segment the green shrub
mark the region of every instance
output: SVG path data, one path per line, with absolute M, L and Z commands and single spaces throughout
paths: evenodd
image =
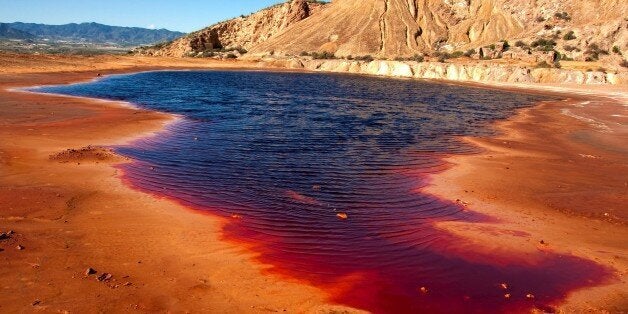
M 471 49 L 467 50 L 464 54 L 464 56 L 469 57 L 474 56 L 472 55 L 476 54 L 476 50 L 474 49 Z
M 516 43 L 515 41 L 515 47 L 518 47 L 525 50 L 525 49 L 529 49 L 529 45 L 524 42 L 520 40 L 519 39 Z
M 503 40 L 501 41 L 503 44 L 503 51 L 508 51 L 510 49 L 510 45 L 508 41 L 507 40 Z
M 578 47 L 567 45 L 566 46 L 565 44 L 564 49 L 569 52 L 574 51 L 581 51 Z
M 355 60 L 364 61 L 370 62 L 374 60 L 374 58 L 370 55 L 366 55 L 364 56 L 357 56 L 354 58 Z
M 593 43 L 591 44 L 590 44 L 585 52 L 587 56 L 585 60 L 586 61 L 594 61 L 599 60 L 600 55 L 609 55 L 608 51 L 601 49 L 597 44 Z
M 452 58 L 458 58 L 464 55 L 464 52 L 460 51 L 455 51 L 449 56 Z
M 314 59 L 337 59 L 337 58 L 333 53 L 325 51 L 325 52 L 318 53 L 320 52 L 312 52 L 311 55 Z
M 612 48 L 612 52 L 616 54 L 620 54 L 621 56 L 621 52 L 619 47 L 617 46 L 613 46 Z
M 556 45 L 556 42 L 553 40 L 542 39 L 538 39 L 530 44 L 531 46 L 532 47 L 538 50 L 543 51 L 552 51 Z
M 422 55 L 416 54 L 410 59 L 413 61 L 419 62 L 423 62 L 424 60 L 424 56 Z
M 558 19 L 561 19 L 566 21 L 570 21 L 571 19 L 570 15 L 566 12 L 558 12 L 554 14 L 554 17 Z
M 574 31 L 570 31 L 564 35 L 563 38 L 565 40 L 572 40 L 577 38 L 574 33 Z

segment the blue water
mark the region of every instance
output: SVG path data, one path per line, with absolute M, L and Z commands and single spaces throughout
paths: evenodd
M 490 221 L 490 217 L 475 214 L 456 204 L 421 192 L 420 188 L 428 183 L 426 175 L 443 170 L 447 165 L 442 158 L 449 155 L 474 153 L 478 149 L 460 142 L 459 136 L 487 136 L 493 134 L 489 123 L 511 116 L 516 110 L 549 98 L 535 95 L 412 80 L 398 80 L 346 75 L 228 71 L 188 71 L 182 72 L 151 72 L 109 77 L 88 83 L 39 88 L 45 92 L 127 101 L 142 108 L 179 114 L 184 118 L 159 134 L 116 149 L 120 153 L 135 159 L 133 163 L 122 166 L 127 181 L 138 189 L 168 197 L 231 219 L 224 229 L 227 238 L 253 243 L 263 262 L 274 265 L 276 271 L 305 280 L 330 292 L 334 301 L 378 312 L 494 312 L 517 311 L 554 303 L 571 290 L 601 280 L 603 271 L 593 264 L 573 257 L 542 253 L 538 265 L 504 265 L 496 255 L 494 264 L 472 262 L 473 246 L 465 256 L 445 252 L 450 243 L 460 240 L 434 228 L 432 223 L 440 221 Z M 500 282 L 509 282 L 512 298 L 505 302 L 504 293 L 498 287 Z M 535 292 L 535 301 L 526 300 L 524 295 Z M 337 213 L 347 213 L 347 220 L 337 218 Z M 422 286 L 429 287 L 429 293 L 419 292 Z

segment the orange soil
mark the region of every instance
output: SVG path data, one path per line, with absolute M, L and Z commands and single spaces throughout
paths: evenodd
M 65 151 L 93 145 L 110 145 L 159 131 L 172 117 L 164 114 L 127 108 L 112 102 L 97 102 L 85 99 L 11 92 L 5 90 L 10 87 L 65 83 L 92 79 L 99 73 L 105 74 L 167 68 L 238 68 L 255 66 L 250 63 L 179 59 L 108 56 L 87 57 L 0 55 L 0 204 L 0 232 L 15 231 L 10 240 L 0 241 L 0 280 L 3 292 L 0 296 L 0 312 L 58 311 L 89 312 L 103 311 L 248 312 L 284 311 L 299 312 L 354 311 L 343 307 L 327 304 L 325 293 L 309 286 L 268 272 L 269 266 L 257 263 L 249 250 L 220 240 L 221 219 L 196 213 L 174 203 L 131 190 L 120 182 L 112 165 L 125 160 L 101 150 Z M 625 276 L 628 269 L 626 195 L 628 173 L 626 143 L 626 109 L 607 99 L 598 99 L 600 106 L 573 109 L 573 102 L 547 103 L 522 111 L 515 118 L 496 124 L 502 135 L 494 138 L 467 140 L 486 149 L 483 154 L 449 158 L 454 167 L 435 176 L 427 191 L 452 200 L 458 199 L 469 204 L 469 209 L 484 212 L 501 220 L 495 224 L 440 223 L 439 227 L 460 237 L 460 251 L 473 245 L 480 257 L 499 252 L 525 255 L 525 251 L 546 250 L 572 253 L 614 268 L 619 279 L 605 286 L 576 292 L 570 295 L 561 309 L 566 312 L 593 310 L 619 311 L 628 309 Z M 599 128 L 564 114 L 563 109 L 603 121 L 613 132 L 600 132 Z M 113 280 L 101 282 L 83 273 L 89 267 L 113 274 Z
M 289 279 L 267 273 L 269 266 L 254 262 L 254 255 L 244 248 L 220 240 L 221 220 L 194 212 L 174 203 L 131 190 L 120 182 L 112 165 L 124 161 L 103 151 L 90 149 L 74 152 L 65 151 L 92 145 L 111 145 L 159 130 L 173 118 L 164 114 L 128 108 L 113 102 L 97 102 L 87 99 L 9 92 L 6 88 L 88 80 L 100 73 L 105 74 L 171 67 L 226 68 L 250 66 L 239 62 L 210 62 L 191 59 L 182 60 L 101 56 L 96 58 L 0 55 L 0 156 L 0 232 L 14 231 L 10 239 L 0 241 L 0 312 L 7 313 L 39 311 L 56 312 L 70 311 L 80 313 L 137 311 L 144 312 L 314 312 L 345 311 L 344 307 L 328 304 L 322 291 Z M 110 281 L 100 282 L 95 278 L 105 272 L 114 275 Z M 99 274 L 85 276 L 87 267 L 94 268 Z
M 628 310 L 628 285 L 625 278 L 628 271 L 628 210 L 626 206 L 628 186 L 628 133 L 626 104 L 609 98 L 590 98 L 547 102 L 532 108 L 521 110 L 518 115 L 495 126 L 500 135 L 492 138 L 466 138 L 465 140 L 484 149 L 482 154 L 448 158 L 452 165 L 450 169 L 433 177 L 432 184 L 424 190 L 447 199 L 458 199 L 468 204 L 468 209 L 499 218 L 499 223 L 473 224 L 458 222 L 442 222 L 437 227 L 460 237 L 460 251 L 473 247 L 479 259 L 497 253 L 526 258 L 526 252 L 543 251 L 571 254 L 592 260 L 613 269 L 617 279 L 604 286 L 573 292 L 559 309 L 568 313 L 587 311 L 602 312 L 619 312 Z M 573 113 L 593 120 L 582 121 L 573 117 Z

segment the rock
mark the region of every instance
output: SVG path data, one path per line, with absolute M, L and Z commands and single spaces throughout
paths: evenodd
M 91 268 L 89 268 L 85 271 L 85 275 L 88 276 L 94 274 L 98 273 L 97 272 L 96 270 L 90 267 Z
M 32 302 L 32 306 L 36 306 L 40 304 L 42 302 L 40 300 L 36 300 Z
M 506 299 L 510 299 L 511 298 L 511 294 L 507 293 L 508 294 L 504 294 L 504 298 Z
M 533 294 L 529 293 L 526 295 L 526 299 L 527 299 L 531 300 L 535 298 L 535 296 Z
M 342 220 L 344 220 L 348 219 L 348 215 L 345 213 L 338 213 L 337 212 L 336 217 Z
M 0 240 L 10 239 L 8 238 L 10 238 L 9 235 L 8 235 L 5 233 L 0 233 Z
M 251 49 L 255 45 L 265 41 L 292 25 L 306 19 L 320 10 L 326 4 L 302 0 L 292 0 L 262 10 L 249 15 L 239 17 L 216 24 L 178 39 L 167 45 L 136 50 L 137 53 L 145 55 L 182 57 L 187 56 L 201 56 L 214 50 L 235 49 L 229 52 L 235 55 L 241 54 L 235 48 Z
M 508 285 L 505 283 L 501 283 L 500 286 L 503 290 L 507 290 L 508 289 Z
M 104 273 L 97 277 L 97 280 L 103 282 L 111 280 L 111 279 L 113 276 L 112 274 L 108 273 Z
M 419 291 L 422 293 L 426 294 L 428 291 L 429 290 L 425 287 L 420 287 Z
M 5 234 L 9 235 L 9 236 L 14 234 L 14 231 L 12 230 L 10 230 Z
M 25 248 L 21 245 L 17 245 L 16 248 L 18 250 L 24 250 Z

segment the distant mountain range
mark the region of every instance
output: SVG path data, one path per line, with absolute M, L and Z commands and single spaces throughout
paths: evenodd
M 35 36 L 32 34 L 10 27 L 10 25 L 5 23 L 0 23 L 0 39 L 33 39 Z
M 14 23 L 0 23 L 0 38 L 5 39 L 22 39 L 62 41 L 84 42 L 91 43 L 110 43 L 125 46 L 134 46 L 152 44 L 171 40 L 185 35 L 185 33 L 172 31 L 164 29 L 150 29 L 135 27 L 124 27 L 112 26 L 95 23 L 84 23 L 78 24 L 74 23 L 62 25 L 52 25 L 16 22 Z

